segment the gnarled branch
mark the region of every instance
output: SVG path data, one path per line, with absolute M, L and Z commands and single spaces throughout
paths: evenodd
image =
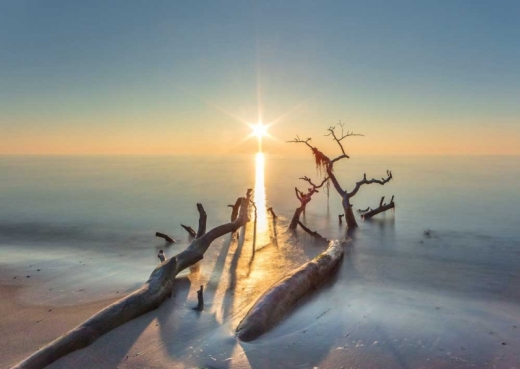
M 340 148 L 342 152 L 342 155 L 337 157 L 337 158 L 331 160 L 329 165 L 333 165 L 333 163 L 341 159 L 345 158 L 349 158 L 349 156 L 347 155 L 341 142 L 344 139 L 348 137 L 355 136 L 364 136 L 361 134 L 356 134 L 352 132 L 347 130 L 347 133 L 344 133 L 344 124 L 340 122 L 339 122 L 338 126 L 339 125 L 341 129 L 341 137 L 336 136 L 336 126 L 332 126 L 328 128 L 329 133 L 324 136 L 332 136 L 335 142 L 336 141 Z
M 377 183 L 378 184 L 383 185 L 390 181 L 392 179 L 392 175 L 391 171 L 387 170 L 387 179 L 383 178 L 380 180 L 373 178 L 371 180 L 367 180 L 365 172 L 364 177 L 361 181 L 357 182 L 355 187 L 353 191 L 346 194 L 350 197 L 354 197 L 362 185 L 369 184 Z

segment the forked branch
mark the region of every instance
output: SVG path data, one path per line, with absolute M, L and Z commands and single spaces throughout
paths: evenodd
M 331 166 L 337 161 L 344 158 L 349 158 L 349 156 L 347 155 L 341 142 L 344 139 L 348 137 L 355 136 L 364 136 L 361 134 L 356 134 L 352 131 L 348 131 L 348 129 L 346 133 L 344 131 L 344 124 L 340 122 L 339 125 L 341 129 L 341 135 L 339 138 L 336 134 L 336 126 L 332 126 L 328 128 L 329 133 L 324 136 L 332 136 L 335 142 L 336 141 L 340 148 L 343 154 L 339 156 L 334 159 L 331 160 L 329 164 Z

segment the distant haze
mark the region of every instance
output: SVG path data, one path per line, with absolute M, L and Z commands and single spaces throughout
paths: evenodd
M 520 154 L 520 2 L 516 1 L 241 1 L 44 1 L 2 1 L 0 5 L 0 154 L 173 154 L 254 153 L 257 147 L 255 137 L 243 141 L 252 131 L 245 123 L 275 122 L 262 146 L 269 153 L 309 155 L 303 146 L 284 143 L 298 134 L 303 138 L 313 137 L 319 147 L 327 144 L 326 129 L 341 120 L 349 130 L 365 134 L 345 143 L 349 154 Z

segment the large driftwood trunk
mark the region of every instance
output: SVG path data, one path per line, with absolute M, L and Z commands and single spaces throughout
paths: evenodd
M 62 357 L 76 350 L 86 347 L 103 335 L 113 329 L 129 321 L 158 307 L 172 292 L 176 275 L 185 269 L 202 259 L 204 254 L 212 242 L 217 238 L 230 232 L 234 232 L 247 223 L 248 219 L 248 207 L 250 199 L 250 189 L 247 196 L 240 199 L 240 214 L 234 221 L 217 227 L 202 235 L 205 229 L 206 215 L 199 203 L 198 206 L 202 219 L 199 223 L 199 231 L 200 237 L 193 240 L 186 250 L 163 262 L 154 270 L 146 283 L 136 291 L 102 310 L 80 325 L 39 350 L 11 369 L 41 369 Z
M 243 341 L 250 341 L 255 339 L 269 330 L 277 324 L 292 308 L 301 298 L 316 288 L 322 283 L 335 271 L 341 260 L 344 252 L 341 241 L 330 241 L 328 249 L 307 263 L 292 272 L 286 277 L 267 290 L 252 307 L 236 329 L 236 333 L 239 339 Z

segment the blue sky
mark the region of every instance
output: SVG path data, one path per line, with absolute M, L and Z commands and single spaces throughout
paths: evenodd
M 249 128 L 231 116 L 253 123 L 258 119 L 259 104 L 264 123 L 285 115 L 269 132 L 281 141 L 272 141 L 270 151 L 290 151 L 282 142 L 296 135 L 320 137 L 327 127 L 341 120 L 349 127 L 368 136 L 352 147 L 359 152 L 520 154 L 520 1 L 158 1 L 154 2 L 136 1 L 0 1 L 0 130 L 0 153 L 192 153 L 202 150 L 222 152 L 249 151 L 248 142 L 237 145 L 249 132 Z

